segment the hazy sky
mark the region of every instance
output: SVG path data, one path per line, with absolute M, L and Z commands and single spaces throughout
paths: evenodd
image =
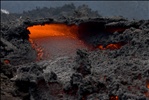
M 21 13 L 21 12 L 33 9 L 37 7 L 56 7 L 61 6 L 65 4 L 68 4 L 73 3 L 77 6 L 84 4 L 86 4 L 91 8 L 94 10 L 96 10 L 103 16 L 118 16 L 120 15 L 130 19 L 134 18 L 137 19 L 149 19 L 149 1 L 1 1 L 1 8 L 4 9 L 9 10 L 7 11 L 14 12 Z

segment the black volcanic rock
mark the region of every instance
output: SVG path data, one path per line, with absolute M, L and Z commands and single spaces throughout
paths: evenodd
M 78 50 L 76 51 L 77 55 L 76 60 L 77 64 L 74 68 L 77 72 L 83 74 L 81 75 L 85 76 L 89 74 L 91 74 L 91 65 L 89 60 L 88 57 L 87 51 L 83 50 Z
M 148 26 L 149 20 L 133 21 L 129 21 L 123 18 L 105 18 L 97 16 L 93 17 L 88 13 L 92 11 L 84 6 L 76 11 L 75 12 L 77 17 L 69 15 L 65 16 L 53 17 L 37 19 L 30 18 L 26 19 L 20 19 L 16 23 L 12 21 L 8 24 L 8 22 L 2 22 L 1 32 L 1 36 L 2 36 L 0 41 L 1 45 L 1 62 L 2 68 L 1 72 L 2 78 L 2 90 L 3 96 L 14 95 L 18 99 L 45 100 L 88 100 L 109 100 L 116 97 L 120 100 L 127 100 L 131 99 L 136 100 L 148 100 L 149 96 L 148 82 L 149 72 L 149 30 L 148 31 L 149 25 Z M 68 25 L 74 24 L 78 26 L 79 30 L 77 35 L 79 39 L 89 46 L 91 45 L 92 49 L 86 50 L 77 50 L 75 55 L 72 57 L 66 56 L 53 59 L 49 59 L 44 61 L 35 62 L 36 56 L 36 52 L 31 46 L 29 39 L 29 30 L 26 30 L 28 26 L 50 24 L 52 23 L 62 23 Z M 105 48 L 109 44 L 113 43 L 121 43 L 122 46 L 118 49 L 111 50 L 109 49 L 102 50 L 97 47 L 102 44 Z M 8 93 L 9 90 L 13 93 Z M 8 91 L 5 89 L 9 88 Z M 74 10 L 73 6 L 69 6 L 73 8 Z M 58 8 L 59 13 L 60 8 Z M 38 10 L 34 12 L 38 12 L 39 8 Z

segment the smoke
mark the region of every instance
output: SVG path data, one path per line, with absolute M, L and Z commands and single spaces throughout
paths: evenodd
M 9 11 L 5 10 L 6 9 L 1 9 L 1 13 L 8 14 L 9 14 Z

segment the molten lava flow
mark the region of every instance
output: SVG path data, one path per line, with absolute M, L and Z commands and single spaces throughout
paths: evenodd
M 103 50 L 110 49 L 111 50 L 120 49 L 122 45 L 121 43 L 116 43 L 114 44 L 109 44 L 105 47 L 104 47 L 101 45 L 98 46 L 99 49 Z
M 99 45 L 98 48 L 102 50 L 103 50 L 107 49 L 105 48 L 101 45 Z
M 75 25 L 70 25 L 70 26 L 63 24 L 48 24 L 44 25 L 37 25 L 26 28 L 30 31 L 31 35 L 30 33 L 29 36 L 31 39 L 38 38 L 46 37 L 59 36 L 65 36 L 74 37 L 77 35 L 74 33 L 77 33 L 77 26 Z
M 107 49 L 111 49 L 112 50 L 116 49 L 120 49 L 121 45 L 119 43 L 117 44 L 110 44 L 106 46 Z
M 56 24 L 48 24 L 44 25 L 37 25 L 26 28 L 30 31 L 31 34 L 29 34 L 30 40 L 31 45 L 32 43 L 32 48 L 34 48 L 36 50 L 37 54 L 37 60 L 44 59 L 55 58 L 61 56 L 73 56 L 75 54 L 76 50 L 77 49 L 82 48 L 86 48 L 86 46 L 82 41 L 78 39 L 77 34 L 78 36 L 78 26 L 76 25 L 57 24 Z
M 43 48 L 34 43 L 32 39 L 29 39 L 30 42 L 32 46 L 32 48 L 36 50 L 37 54 L 37 59 L 36 60 L 38 61 L 42 59 L 43 57 Z
M 119 96 L 110 96 L 110 99 L 108 100 L 119 100 L 118 97 Z
M 149 80 L 146 80 L 146 86 L 149 90 Z

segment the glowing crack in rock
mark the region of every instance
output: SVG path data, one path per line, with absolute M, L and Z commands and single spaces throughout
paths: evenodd
M 112 50 L 119 49 L 124 45 L 120 43 L 114 43 L 112 44 L 108 44 L 108 45 L 104 47 L 101 45 L 98 46 L 99 49 L 104 50 L 108 49 Z
M 31 34 L 29 34 L 30 39 L 36 43 L 36 47 L 37 54 L 37 59 L 48 58 L 60 56 L 71 56 L 75 54 L 76 53 L 76 49 L 83 48 L 87 48 L 87 47 L 81 40 L 77 38 L 78 31 L 78 27 L 75 25 L 56 24 L 55 24 L 48 24 L 44 25 L 37 25 L 26 28 L 30 31 Z M 31 43 L 33 47 L 35 47 L 35 43 L 34 45 L 32 41 Z M 41 47 L 39 48 L 37 48 L 37 47 Z M 43 48 L 45 49 L 40 49 Z M 40 51 L 42 52 L 39 52 Z M 43 52 L 45 53 L 42 53 Z

